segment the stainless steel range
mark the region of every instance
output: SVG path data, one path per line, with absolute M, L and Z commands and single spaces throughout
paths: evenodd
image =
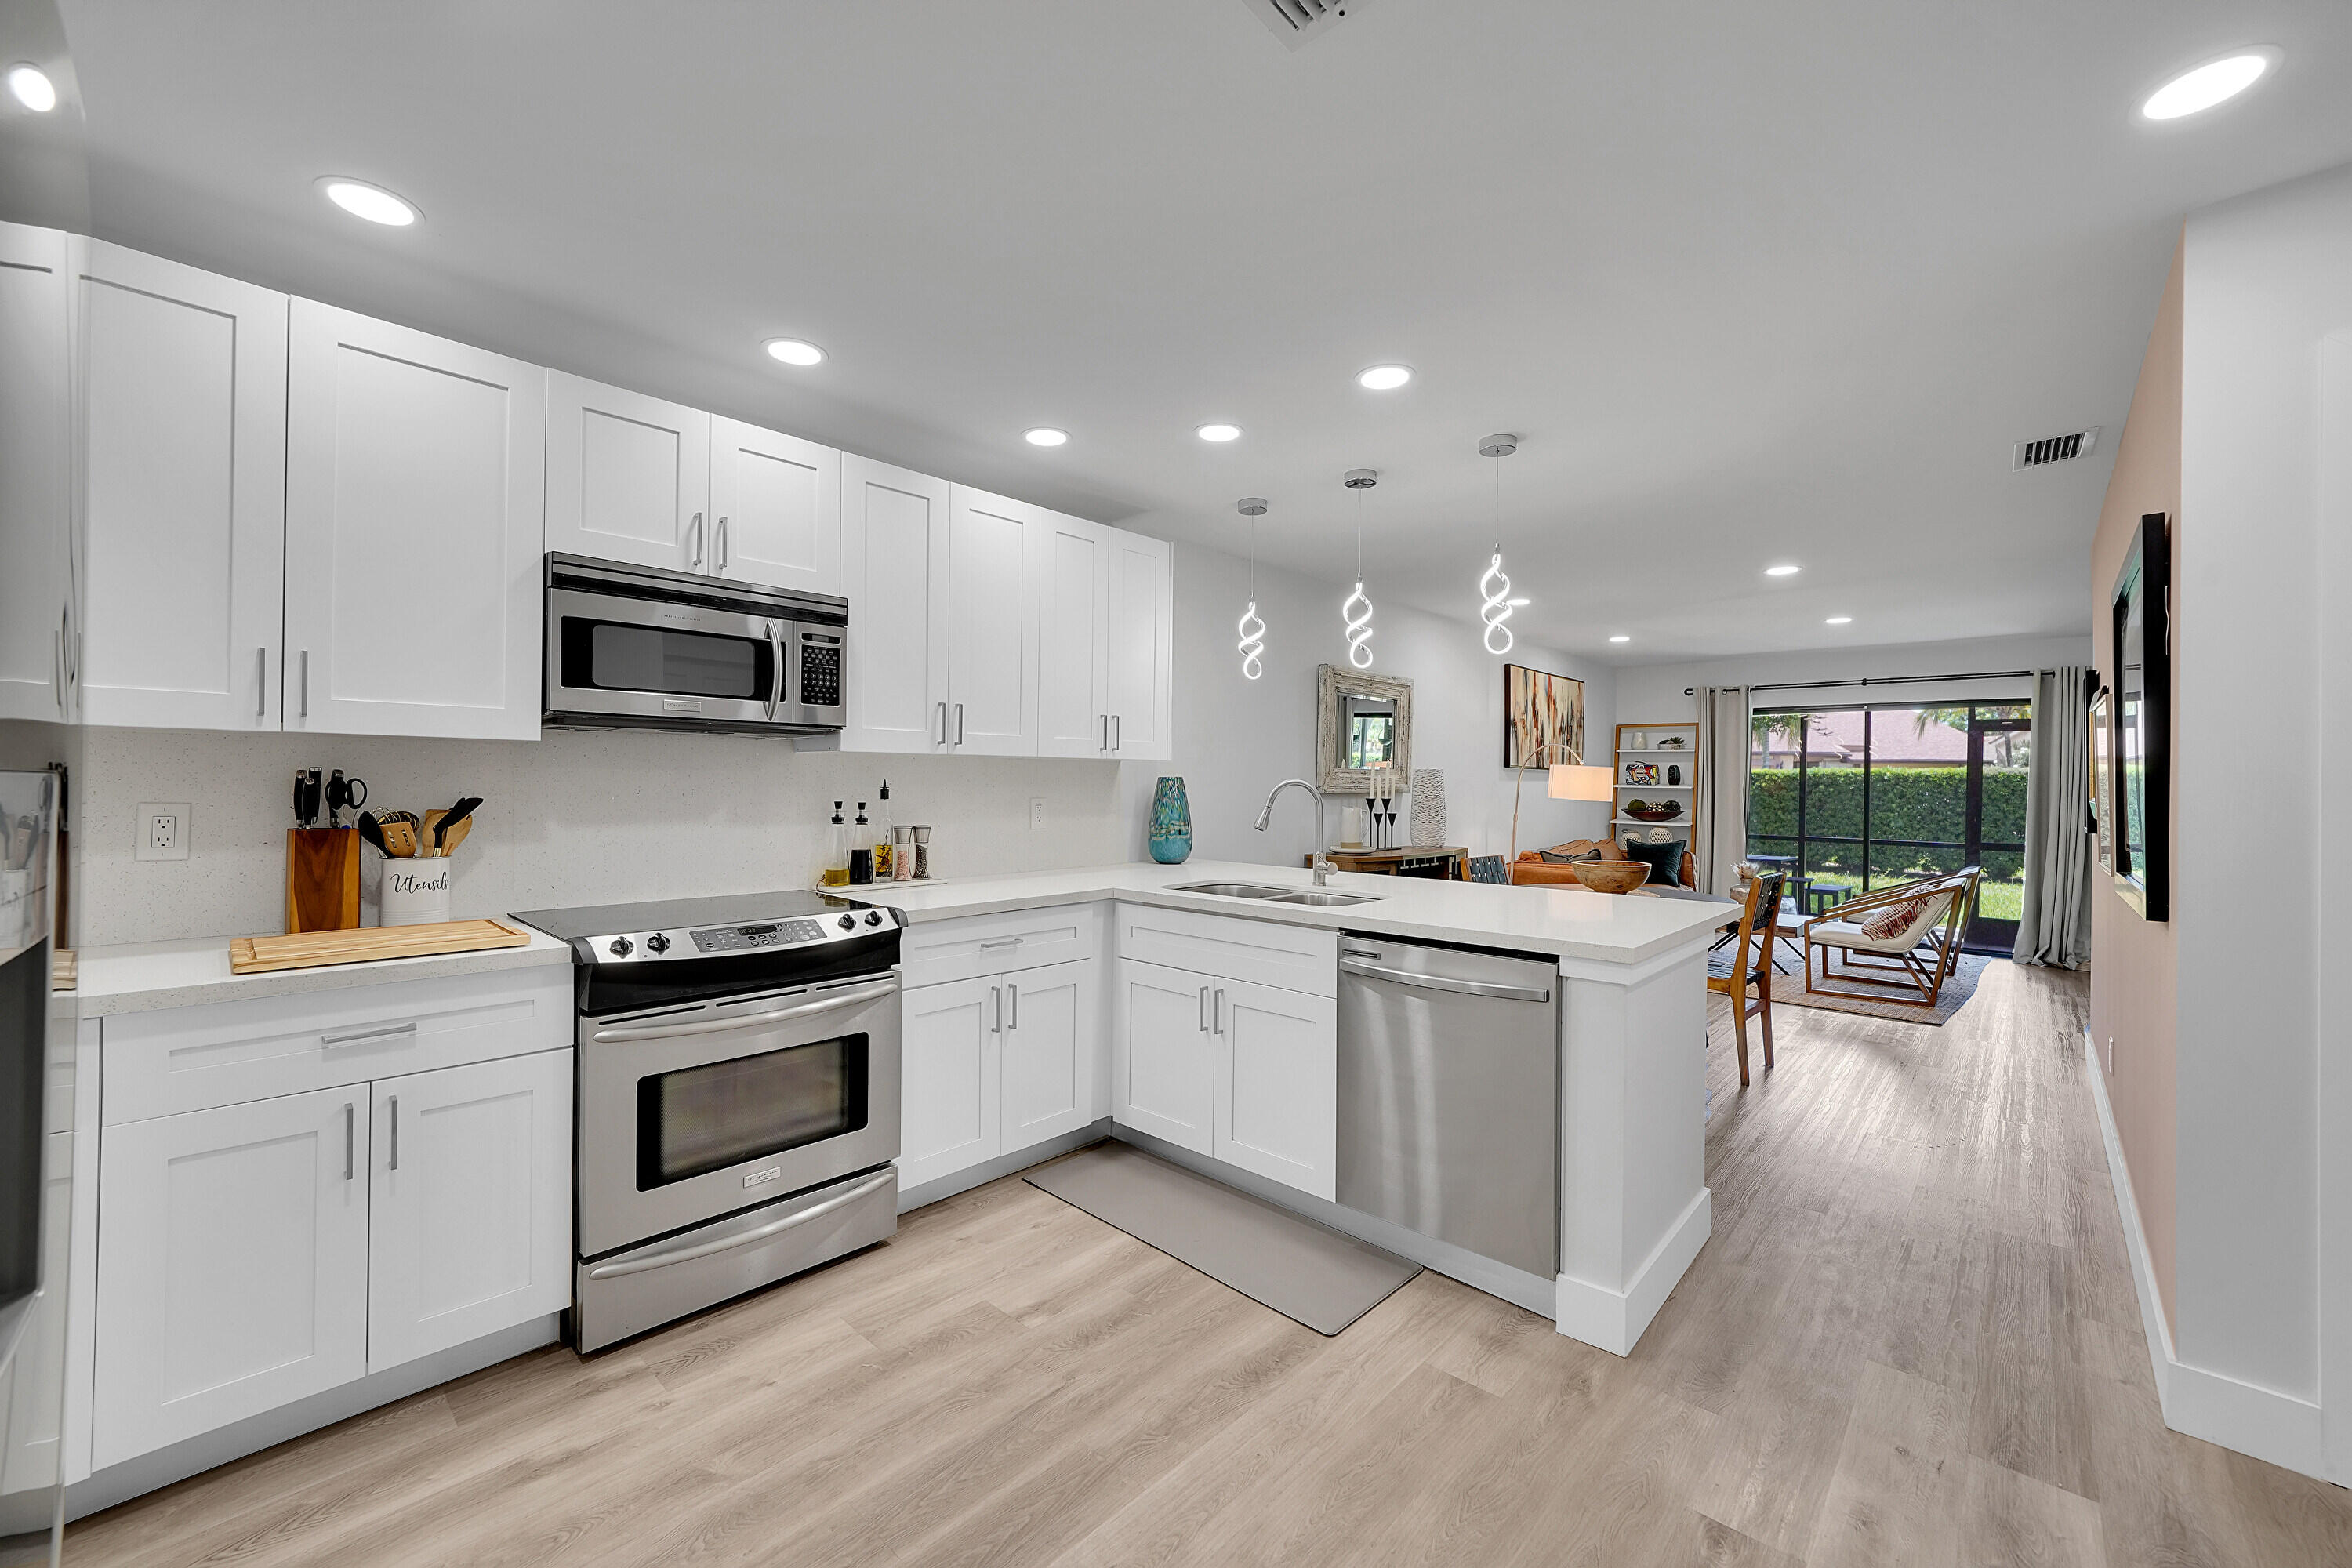
M 900 1055 L 899 945 L 904 913 L 800 891 L 519 913 L 515 917 L 572 945 L 578 1015 L 574 1342 L 585 1353 L 886 1238 L 896 1230 Z

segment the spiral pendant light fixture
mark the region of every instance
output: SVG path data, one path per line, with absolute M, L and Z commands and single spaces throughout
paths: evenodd
M 1357 522 L 1357 579 L 1352 591 L 1341 606 L 1350 665 L 1359 669 L 1370 669 L 1375 660 L 1370 645 L 1374 633 L 1372 624 L 1374 605 L 1364 591 L 1362 575 L 1361 517 L 1360 510 Z M 1343 474 L 1342 484 L 1351 490 L 1367 491 L 1379 482 L 1376 469 L 1357 468 Z
M 1504 570 L 1500 542 L 1501 519 L 1499 498 L 1500 459 L 1517 450 L 1517 437 L 1508 434 L 1496 434 L 1482 438 L 1478 448 L 1480 455 L 1495 460 L 1495 546 L 1488 564 L 1478 584 L 1481 598 L 1480 617 L 1485 626 L 1483 644 L 1492 656 L 1507 656 L 1514 647 L 1515 637 L 1507 624 L 1515 609 L 1529 604 L 1529 599 L 1511 595 L 1511 580 Z
M 1236 647 L 1241 658 L 1242 672 L 1246 679 L 1255 681 L 1263 676 L 1262 658 L 1266 624 L 1259 615 L 1255 595 L 1255 537 L 1253 533 L 1250 547 L 1250 595 L 1245 610 L 1236 626 L 1239 640 Z M 1244 518 L 1262 517 L 1269 509 L 1265 499 L 1252 497 L 1237 501 L 1237 511 Z

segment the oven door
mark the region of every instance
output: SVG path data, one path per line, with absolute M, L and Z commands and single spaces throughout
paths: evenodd
M 596 1257 L 886 1163 L 899 1153 L 899 990 L 895 973 L 745 998 L 580 1022 L 579 1244 L 583 1259 Z
M 785 692 L 783 647 L 777 622 L 765 616 L 737 610 L 557 586 L 547 594 L 547 710 L 550 715 L 760 727 L 774 723 Z

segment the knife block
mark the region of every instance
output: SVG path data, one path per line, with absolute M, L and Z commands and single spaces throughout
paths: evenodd
M 286 931 L 290 933 L 360 928 L 361 836 L 355 828 L 297 829 L 288 831 Z

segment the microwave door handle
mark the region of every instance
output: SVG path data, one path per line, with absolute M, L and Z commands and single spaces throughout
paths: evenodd
M 898 989 L 896 981 L 803 1004 L 729 1018 L 705 1020 L 680 1025 L 598 1029 L 589 1037 L 596 1043 L 612 1043 L 679 1037 L 734 1030 L 807 1016 L 881 999 L 894 994 Z
M 781 626 L 772 619 L 766 624 L 773 658 L 773 681 L 766 710 L 766 720 L 771 722 L 774 721 L 779 705 L 785 696 L 787 680 L 786 661 L 786 642 Z

